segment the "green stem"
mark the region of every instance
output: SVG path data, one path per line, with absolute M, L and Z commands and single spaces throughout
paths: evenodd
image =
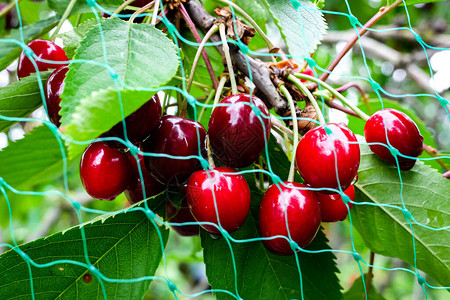
M 215 94 L 216 91 L 214 90 L 212 90 L 210 94 L 208 96 L 204 104 L 207 105 L 208 105 L 213 98 Z M 207 108 L 207 106 L 203 106 L 198 116 L 198 122 L 200 122 Z
M 233 96 L 234 95 L 238 94 L 237 86 L 233 68 L 233 66 L 230 54 L 225 31 L 225 26 L 223 23 L 219 25 L 219 30 L 223 45 L 222 45 L 225 56 L 229 74 L 232 91 Z
M 198 62 L 202 53 L 204 46 L 211 36 L 217 31 L 218 27 L 215 23 L 206 34 L 200 44 L 194 59 L 191 70 L 186 87 L 187 92 L 189 93 L 193 80 Z
M 217 88 L 214 100 L 213 109 L 214 111 L 214 109 L 219 102 L 222 91 L 227 80 L 225 76 L 221 77 L 219 84 Z
M 230 1 L 224 0 L 215 0 L 217 1 L 231 6 L 241 14 L 255 29 L 264 41 L 268 47 L 269 51 L 271 51 L 275 48 L 274 46 L 264 32 L 259 26 L 251 17 L 251 16 L 247 14 L 244 10 L 234 3 Z
M 290 81 L 306 95 L 312 104 L 314 108 L 316 111 L 320 124 L 324 124 L 326 123 L 321 110 L 315 98 L 304 84 L 293 75 L 289 74 L 287 78 Z
M 343 103 L 356 113 L 359 117 L 365 121 L 367 121 L 370 117 L 361 110 L 333 88 L 329 85 L 321 80 L 315 77 L 304 74 L 299 73 L 295 73 L 294 76 L 301 79 L 305 79 L 316 83 L 330 92 Z M 291 76 L 293 75 L 288 75 Z
M 260 189 L 263 190 L 264 190 L 264 173 L 260 172 L 259 173 L 259 181 Z M 259 161 L 259 165 L 262 166 L 263 166 L 263 160 L 262 156 L 260 156 Z
M 156 25 L 157 18 L 160 4 L 160 0 L 155 0 L 154 8 L 153 13 L 151 24 L 154 25 Z
M 126 1 L 119 6 L 113 13 L 113 15 L 119 14 L 124 8 L 135 1 L 136 0 L 128 0 Z
M 279 89 L 285 96 L 287 98 L 291 112 L 291 114 L 293 122 L 293 127 L 294 137 L 293 146 L 292 157 L 289 174 L 288 179 L 289 183 L 294 181 L 295 169 L 295 155 L 298 142 L 298 126 L 294 101 L 292 97 L 287 89 L 284 84 L 280 84 Z
M 54 32 L 50 38 L 50 40 L 53 40 L 59 32 L 62 26 L 65 21 L 69 16 L 73 8 L 77 1 L 78 0 L 71 0 L 63 14 Z
M 206 84 L 195 81 L 192 81 L 192 85 L 194 85 L 202 88 L 209 89 L 207 90 L 213 89 L 213 87 Z M 174 76 L 172 77 L 179 80 L 183 80 L 183 78 L 179 76 Z
M 151 2 L 147 4 L 140 8 L 136 11 L 133 14 L 128 21 L 129 23 L 133 23 L 136 17 L 140 14 L 151 8 L 154 4 L 155 3 Z
M 81 21 L 83 14 L 79 14 L 77 17 L 75 24 L 75 26 L 73 27 L 78 27 Z

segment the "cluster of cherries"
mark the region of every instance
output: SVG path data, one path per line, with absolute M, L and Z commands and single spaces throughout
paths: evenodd
M 235 169 L 247 167 L 254 163 L 262 153 L 269 137 L 271 125 L 269 111 L 263 102 L 256 97 L 245 94 L 239 94 L 224 98 L 214 109 L 211 115 L 207 132 L 200 123 L 180 117 L 162 114 L 160 101 L 156 95 L 136 111 L 125 119 L 128 139 L 150 156 L 134 155 L 120 144 L 109 142 L 96 142 L 88 146 L 83 154 L 80 165 L 80 176 L 86 191 L 94 198 L 112 200 L 124 191 L 130 203 L 136 203 L 148 197 L 158 194 L 167 188 L 171 190 L 176 189 L 182 196 L 181 204 L 167 201 L 167 217 L 176 231 L 183 235 L 199 235 L 198 225 L 185 226 L 179 223 L 196 222 L 211 234 L 232 233 L 244 224 L 250 209 L 250 192 L 246 179 Z M 360 149 L 356 136 L 343 124 L 329 123 L 312 129 L 303 136 L 296 149 L 296 167 L 306 183 L 278 182 L 269 187 L 261 201 L 259 216 L 259 228 L 264 244 L 271 252 L 282 255 L 292 255 L 299 247 L 305 248 L 315 237 L 321 222 L 334 222 L 344 220 L 350 210 L 355 193 L 353 184 L 360 164 Z M 415 123 L 405 114 L 393 109 L 383 109 L 374 114 L 366 123 L 364 135 L 373 152 L 383 160 L 397 164 L 401 170 L 411 170 L 422 151 L 422 137 Z M 60 97 L 64 87 L 64 79 L 67 72 L 67 57 L 62 49 L 50 41 L 36 40 L 27 45 L 37 57 L 57 62 L 53 64 L 36 61 L 39 71 L 57 68 L 48 79 L 46 86 L 46 101 L 50 120 L 56 125 L 60 125 Z M 22 52 L 18 67 L 19 79 L 36 71 L 30 60 Z M 204 170 L 207 154 L 207 136 L 213 153 L 224 166 Z M 123 123 L 119 122 L 101 137 L 124 137 Z

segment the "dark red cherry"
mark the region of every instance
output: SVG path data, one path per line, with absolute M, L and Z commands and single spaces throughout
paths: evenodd
M 288 231 L 292 240 L 298 244 L 301 248 L 305 248 L 314 238 L 319 228 L 321 220 L 320 209 L 316 191 L 306 190 L 307 186 L 302 184 L 290 182 L 284 182 L 284 185 L 271 185 L 264 195 L 261 202 L 259 220 L 259 226 L 261 237 L 266 238 L 280 235 L 289 238 Z M 281 255 L 290 255 L 294 254 L 289 242 L 283 237 L 267 240 L 263 240 L 265 247 L 273 253 Z
M 63 91 L 65 85 L 64 80 L 69 67 L 64 66 L 59 68 L 52 72 L 52 73 L 47 80 L 46 87 L 46 101 L 48 114 L 50 121 L 54 124 L 59 127 L 60 123 L 61 116 L 59 115 L 61 98 L 60 97 Z
M 188 206 L 186 199 L 181 202 L 181 205 L 179 209 L 175 206 L 169 201 L 167 203 L 167 221 L 170 223 L 175 224 L 191 222 L 196 222 Z M 177 226 L 171 225 L 171 228 L 175 230 L 179 234 L 182 236 L 195 236 L 199 235 L 199 225 L 187 225 Z
M 395 109 L 382 109 L 371 116 L 366 123 L 364 130 L 364 135 L 367 143 L 380 143 L 386 145 L 390 144 L 393 147 L 398 150 L 400 154 L 413 157 L 417 157 L 421 155 L 423 150 L 423 138 L 417 126 L 412 119 L 405 114 Z M 391 163 L 396 164 L 395 158 L 387 147 L 380 145 L 371 144 L 370 148 L 377 156 L 386 161 Z M 398 155 L 397 157 L 400 169 L 405 171 L 409 170 L 414 166 L 416 159 L 405 158 Z M 386 140 L 386 135 L 389 141 Z
M 187 198 L 190 209 L 195 219 L 199 222 L 210 222 L 219 225 L 219 219 L 221 227 L 229 233 L 233 232 L 240 228 L 246 220 L 250 206 L 250 191 L 247 183 L 243 176 L 237 173 L 235 169 L 227 167 L 219 167 L 212 170 L 203 170 L 195 172 L 189 179 L 187 189 Z M 220 234 L 220 231 L 213 225 L 201 225 L 206 231 L 215 234 Z M 218 216 L 216 212 L 217 207 Z
M 158 96 L 155 94 L 154 96 L 137 110 L 125 118 L 128 139 L 133 143 L 136 143 L 143 140 L 150 135 L 153 130 L 160 124 L 161 118 L 161 105 Z M 103 137 L 118 137 L 124 139 L 124 130 L 122 121 L 121 121 L 115 125 L 107 132 L 101 135 Z M 123 147 L 123 143 L 112 143 L 108 142 L 108 145 L 114 147 Z
M 148 153 L 161 154 L 175 156 L 178 158 L 174 158 L 151 156 L 145 156 L 144 160 L 147 168 L 154 177 L 163 184 L 172 185 L 180 185 L 186 183 L 192 173 L 202 168 L 199 159 L 195 158 L 185 159 L 186 156 L 197 156 L 201 155 L 206 158 L 206 132 L 204 128 L 200 123 L 190 120 L 173 116 L 164 116 L 158 128 L 153 132 L 151 136 L 144 141 L 143 145 L 144 151 Z
M 307 184 L 314 188 L 326 188 L 339 190 L 339 185 L 343 191 L 348 188 L 357 174 L 360 161 L 360 149 L 356 137 L 353 133 L 347 126 L 342 124 L 331 123 L 326 125 L 327 129 L 322 125 L 311 130 L 306 133 L 299 143 L 296 152 L 296 165 L 301 175 Z M 322 193 L 332 194 L 336 192 L 323 190 Z
M 253 163 L 261 154 L 265 147 L 265 137 L 268 141 L 271 124 L 268 109 L 260 99 L 255 96 L 252 97 L 253 104 L 262 112 L 261 116 L 263 123 L 260 120 L 250 106 L 244 103 L 251 103 L 250 96 L 246 94 L 239 94 L 226 97 L 219 104 L 227 106 L 217 106 L 214 110 L 209 121 L 208 132 L 212 151 L 219 160 L 228 166 L 233 167 L 246 167 Z
M 67 57 L 64 50 L 53 42 L 47 40 L 37 39 L 32 41 L 27 45 L 34 53 L 39 58 L 53 61 L 57 62 L 68 61 Z M 19 79 L 30 75 L 31 73 L 35 73 L 36 71 L 31 61 L 29 60 L 24 51 L 23 50 L 20 56 L 17 70 Z M 55 69 L 63 66 L 68 63 L 59 63 L 54 64 L 42 62 L 35 60 L 39 71 L 46 71 L 50 69 Z
M 160 193 L 165 189 L 165 186 L 158 182 L 147 170 L 144 163 L 144 158 L 141 154 L 137 154 L 141 171 L 143 176 L 145 192 L 146 193 L 145 198 L 143 194 L 142 183 L 137 163 L 135 157 L 129 153 L 128 154 L 130 162 L 130 174 L 129 185 L 124 192 L 126 197 L 131 205 L 147 198 L 151 197 Z
M 117 149 L 108 147 L 103 142 L 96 142 L 89 145 L 84 152 L 81 159 L 80 168 L 80 178 L 87 193 L 94 198 L 106 200 L 114 200 L 118 195 L 122 193 L 129 184 L 129 166 L 130 162 L 126 154 L 121 152 Z
M 348 202 L 348 209 L 342 200 L 341 195 L 337 194 L 329 195 L 321 193 L 317 193 L 319 202 L 320 203 L 322 222 L 334 222 L 341 221 L 345 220 L 347 216 L 349 211 L 353 205 L 351 202 Z M 354 185 L 350 185 L 350 187 L 345 190 L 344 194 L 348 196 L 351 201 L 353 201 L 355 196 L 355 192 Z

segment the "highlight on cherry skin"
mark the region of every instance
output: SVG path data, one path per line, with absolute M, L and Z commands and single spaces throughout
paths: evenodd
M 269 140 L 271 124 L 269 112 L 264 102 L 255 96 L 250 97 L 248 94 L 239 94 L 225 97 L 220 103 L 226 106 L 217 106 L 212 113 L 209 122 L 208 129 L 208 133 L 213 154 L 223 163 L 228 166 L 237 168 L 246 167 L 252 164 L 261 154 L 265 147 L 265 142 Z M 253 103 L 262 113 L 261 118 L 263 122 L 257 117 L 251 106 L 243 103 Z
M 128 155 L 115 148 L 111 148 L 101 142 L 94 142 L 87 147 L 82 156 L 80 164 L 80 175 L 82 183 L 86 191 L 91 197 L 104 200 L 113 200 L 126 189 L 129 184 L 130 170 L 130 163 Z
M 353 205 L 351 202 L 347 202 L 347 206 L 343 201 L 342 197 L 339 193 L 331 195 L 325 194 L 318 192 L 318 200 L 320 205 L 322 222 L 336 222 L 345 220 L 349 212 Z M 348 200 L 354 201 L 355 197 L 355 190 L 353 184 L 344 191 L 344 193 L 348 198 Z
M 209 222 L 219 225 L 219 221 L 223 229 L 230 233 L 234 232 L 244 224 L 250 209 L 250 191 L 247 183 L 243 176 L 237 173 L 237 170 L 229 167 L 218 167 L 212 170 L 203 170 L 195 172 L 189 179 L 187 187 L 186 195 L 189 207 L 195 219 L 199 222 Z M 220 235 L 219 229 L 213 225 L 201 224 L 199 225 L 210 233 Z
M 423 137 L 414 121 L 404 113 L 394 109 L 387 108 L 378 111 L 371 116 L 364 127 L 364 135 L 367 143 L 380 143 L 386 145 L 390 144 L 393 148 L 397 149 L 400 154 L 412 157 L 417 157 L 421 155 L 423 151 Z M 396 165 L 396 161 L 389 148 L 381 145 L 369 144 L 371 150 L 379 157 L 383 160 Z M 416 159 L 412 159 L 397 155 L 398 164 L 401 170 L 406 171 L 412 169 L 416 162 Z
M 65 51 L 60 47 L 51 41 L 40 39 L 36 39 L 27 44 L 27 45 L 34 53 L 38 58 L 47 60 L 64 62 L 69 60 L 66 55 Z M 23 50 L 19 58 L 17 73 L 19 80 L 31 74 L 37 72 L 34 66 Z M 50 69 L 56 69 L 68 64 L 66 63 L 48 63 L 35 60 L 39 71 L 46 71 Z
M 61 98 L 60 98 L 65 86 L 64 81 L 68 68 L 67 66 L 63 66 L 53 71 L 47 80 L 46 85 L 45 93 L 47 109 L 48 114 L 50 121 L 58 127 L 62 124 L 60 122 L 61 116 L 59 115 L 60 107 Z
M 305 181 L 308 185 L 314 188 L 324 188 L 338 190 L 345 190 L 350 186 L 357 173 L 360 162 L 360 148 L 356 137 L 350 129 L 344 124 L 330 123 L 325 126 L 322 125 L 309 130 L 300 141 L 297 147 L 296 154 L 296 162 L 297 168 Z M 321 190 L 322 193 L 332 194 L 337 191 Z
M 307 247 L 314 238 L 319 228 L 321 221 L 321 217 L 320 208 L 316 192 L 307 189 L 306 185 L 287 181 L 282 184 L 270 186 L 263 196 L 260 207 L 259 222 L 259 228 L 261 237 L 268 238 L 279 235 L 290 238 L 302 248 Z M 290 243 L 284 238 L 279 237 L 272 239 L 264 239 L 263 244 L 270 252 L 280 255 L 290 255 L 294 254 Z

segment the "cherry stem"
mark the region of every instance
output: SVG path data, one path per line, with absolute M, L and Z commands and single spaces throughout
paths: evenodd
M 435 158 L 440 156 L 440 155 L 436 149 L 428 145 L 424 144 L 423 143 L 423 148 L 427 154 L 431 155 L 430 156 Z M 445 171 L 449 171 L 449 168 L 445 162 L 438 158 L 436 160 L 439 164 Z
M 369 96 L 365 91 L 363 87 L 359 84 L 354 82 L 350 82 L 336 89 L 337 92 L 341 93 L 348 90 L 350 88 L 355 88 L 360 92 L 362 99 L 363 103 L 365 104 L 368 111 L 371 115 L 371 110 L 368 100 L 369 102 Z
M 315 98 L 312 94 L 308 89 L 305 84 L 304 84 L 292 74 L 289 74 L 287 78 L 290 81 L 306 95 L 316 111 L 320 124 L 324 124 L 326 123 L 324 117 L 320 108 Z
M 220 35 L 223 45 L 222 45 L 225 56 L 229 74 L 232 91 L 233 96 L 234 95 L 238 94 L 237 86 L 231 58 L 229 49 L 226 35 L 225 30 L 225 26 L 222 22 L 219 26 L 219 29 Z
M 390 6 L 386 7 L 375 14 L 353 37 L 346 45 L 343 49 L 331 63 L 328 67 L 326 72 L 323 73 L 320 78 L 322 81 L 326 81 L 334 69 L 337 65 L 342 59 L 345 55 L 354 45 L 368 30 L 370 28 L 376 23 L 383 17 L 404 1 L 402 0 L 398 0 L 391 4 Z
M 114 11 L 112 16 L 119 14 L 125 7 L 133 3 L 136 0 L 128 0 L 123 3 Z
M 217 105 L 219 103 L 220 97 L 222 93 L 222 91 L 226 82 L 227 82 L 227 78 L 224 76 L 222 77 L 221 78 L 219 84 L 216 90 L 215 98 L 214 99 L 213 108 L 211 109 L 215 110 L 214 109 Z
M 275 48 L 274 46 L 264 32 L 259 26 L 253 18 L 249 15 L 241 8 L 236 4 L 233 2 L 226 0 L 215 0 L 217 1 L 231 6 L 241 14 L 255 29 L 264 41 L 266 44 L 270 52 Z
M 17 1 L 18 4 L 19 2 L 20 4 L 21 0 L 16 0 L 16 1 L 14 1 L 10 2 L 4 9 L 0 11 L 0 18 L 4 16 L 15 7 L 16 3 L 16 2 Z
M 285 96 L 286 97 L 289 104 L 290 109 L 293 122 L 293 130 L 294 140 L 292 145 L 293 147 L 292 156 L 289 174 L 288 179 L 289 183 L 294 181 L 295 169 L 295 155 L 298 142 L 298 126 L 296 114 L 295 104 L 293 99 L 289 92 L 284 84 L 280 84 L 279 89 Z
M 155 0 L 154 8 L 153 13 L 151 24 L 154 25 L 156 25 L 157 18 L 160 4 L 160 0 Z
M 208 162 L 210 166 L 210 168 L 214 169 L 216 167 L 214 161 L 212 154 L 210 143 L 210 139 L 208 134 L 207 136 L 207 150 Z
M 77 1 L 78 0 L 71 0 L 68 5 L 66 9 L 63 14 L 63 15 L 59 21 L 57 26 L 55 30 L 50 38 L 50 40 L 54 40 L 54 39 L 59 32 L 64 22 L 66 21 L 70 14 Z
M 333 88 L 329 85 L 321 80 L 315 77 L 300 73 L 297 73 L 293 75 L 298 78 L 303 79 L 309 80 L 318 84 L 322 87 L 329 91 L 337 98 L 343 103 L 347 106 L 353 111 L 362 119 L 366 122 L 370 117 L 361 110 Z
M 200 122 L 207 108 L 207 106 L 213 98 L 216 92 L 214 89 L 210 92 L 210 93 L 205 101 L 205 106 L 203 106 L 198 116 L 197 120 Z
M 191 71 L 188 80 L 186 88 L 187 92 L 189 93 L 192 83 L 199 60 L 200 56 L 203 52 L 204 46 L 211 36 L 218 30 L 218 27 L 215 23 L 209 30 L 204 37 L 199 46 L 197 51 L 193 62 Z
M 133 14 L 130 18 L 129 21 L 131 23 L 133 23 L 136 17 L 140 14 L 151 8 L 154 4 L 154 2 L 151 2 L 147 4 L 140 8 L 136 11 Z
M 373 267 L 374 263 L 375 253 L 371 251 L 370 254 L 370 259 L 369 266 L 366 283 L 366 292 L 368 296 L 369 294 L 370 288 L 373 276 Z
M 189 14 L 183 4 L 184 3 L 180 3 L 179 11 L 189 27 L 197 43 L 201 43 L 201 39 L 196 27 Z M 203 58 L 214 88 L 217 88 L 218 84 L 218 81 L 214 72 L 213 68 L 206 50 L 203 50 L 202 53 Z
M 271 120 L 272 128 L 281 130 L 281 132 L 285 133 L 293 137 L 294 135 L 293 131 L 289 129 L 289 128 L 285 126 L 280 122 L 279 121 L 276 117 L 272 116 L 271 115 Z

